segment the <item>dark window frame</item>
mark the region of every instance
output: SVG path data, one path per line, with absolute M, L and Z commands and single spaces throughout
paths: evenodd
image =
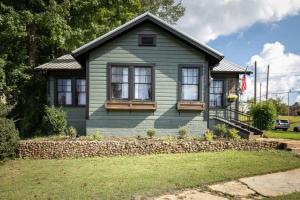
M 71 76 L 73 77 L 67 76 L 61 76 L 57 75 L 59 76 L 55 76 L 54 83 L 54 104 L 55 106 L 70 107 L 86 107 L 87 105 L 87 100 L 85 105 L 79 105 L 78 102 L 76 92 L 77 94 L 76 81 L 79 80 L 85 80 L 86 82 L 85 87 L 85 91 L 86 97 L 87 99 L 87 81 L 85 77 L 81 76 Z M 71 81 L 71 88 L 72 104 L 68 105 L 59 104 L 58 101 L 58 80 L 60 80 L 61 79 L 70 79 Z
M 155 34 L 138 34 L 138 46 L 153 47 L 157 46 L 157 35 Z M 142 38 L 145 37 L 152 37 L 153 39 L 153 44 L 143 44 L 142 42 Z
M 139 102 L 154 102 L 155 100 L 155 64 L 149 63 L 150 64 L 144 63 L 108 63 L 107 66 L 107 100 L 114 101 L 119 101 L 126 102 L 130 101 Z M 128 82 L 129 86 L 128 90 L 129 94 L 128 95 L 129 99 L 114 99 L 112 98 L 111 85 L 111 81 L 112 73 L 111 69 L 115 66 L 122 66 L 127 67 L 129 68 L 128 75 Z M 147 100 L 135 99 L 134 98 L 134 88 L 135 82 L 134 73 L 134 69 L 137 67 L 144 67 L 151 68 L 151 98 Z
M 212 106 L 210 99 L 212 95 L 217 94 L 221 94 L 219 93 L 210 93 L 210 88 L 212 85 L 211 83 L 210 86 L 208 90 L 209 94 L 209 100 L 208 98 L 210 108 L 224 108 L 225 106 L 225 86 L 226 88 L 225 83 L 227 82 L 223 79 L 214 79 L 211 81 L 221 81 L 222 83 L 222 87 L 223 85 L 222 90 L 223 90 L 222 92 L 221 105 L 219 106 Z
M 177 100 L 180 101 L 188 101 L 193 102 L 198 101 L 202 101 L 202 87 L 201 83 L 203 76 L 202 78 L 203 72 L 203 65 L 201 64 L 179 64 L 178 67 L 178 89 Z M 198 70 L 198 98 L 195 100 L 188 100 L 182 99 L 182 70 L 185 68 L 197 68 Z

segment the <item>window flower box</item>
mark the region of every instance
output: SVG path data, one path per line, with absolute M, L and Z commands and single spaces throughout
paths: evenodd
M 179 101 L 177 104 L 177 110 L 180 111 L 186 110 L 187 111 L 204 111 L 205 109 L 205 103 L 198 101 Z
M 105 108 L 108 110 L 144 110 L 153 111 L 157 109 L 157 105 L 156 102 L 147 102 L 123 101 L 106 101 L 105 104 Z

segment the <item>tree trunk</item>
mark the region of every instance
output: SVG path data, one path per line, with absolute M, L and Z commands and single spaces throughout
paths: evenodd
M 34 66 L 36 62 L 36 42 L 35 38 L 36 32 L 36 25 L 32 24 L 31 24 L 27 26 L 28 37 L 27 50 L 27 64 L 31 66 Z

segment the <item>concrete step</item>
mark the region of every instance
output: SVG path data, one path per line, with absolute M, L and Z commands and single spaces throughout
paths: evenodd
M 298 143 L 290 142 L 286 142 L 286 147 L 291 149 L 294 148 L 300 148 L 300 142 Z
M 290 150 L 295 153 L 300 154 L 300 148 L 291 148 Z

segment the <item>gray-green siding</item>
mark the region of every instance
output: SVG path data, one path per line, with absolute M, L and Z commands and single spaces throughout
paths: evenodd
M 150 24 L 146 24 L 136 28 L 90 53 L 88 65 L 89 69 L 89 118 L 86 122 L 87 134 L 92 133 L 97 130 L 106 135 L 144 135 L 149 128 L 155 128 L 158 134 L 176 134 L 179 126 L 186 126 L 191 134 L 202 134 L 207 127 L 207 123 L 204 112 L 183 112 L 179 113 L 176 109 L 177 98 L 178 64 L 203 64 L 203 74 L 200 79 L 202 92 L 202 101 L 206 101 L 207 83 L 206 77 L 208 72 L 207 63 L 203 54 Z M 155 112 L 146 112 L 108 111 L 104 108 L 104 104 L 107 98 L 107 63 L 155 63 L 155 97 L 158 107 Z M 157 47 L 138 47 L 138 33 L 153 33 L 157 34 Z
M 69 126 L 72 126 L 76 128 L 79 134 L 85 134 L 86 132 L 86 124 L 85 107 L 65 107 L 63 108 L 66 113 L 66 116 L 68 123 Z M 49 93 L 48 100 L 50 105 L 54 105 L 54 101 L 55 95 L 54 96 L 55 88 L 55 77 L 53 76 L 49 76 Z

